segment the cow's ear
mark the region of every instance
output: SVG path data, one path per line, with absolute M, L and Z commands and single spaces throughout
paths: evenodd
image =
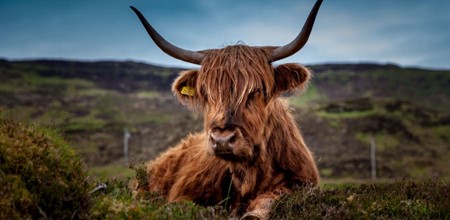
M 305 67 L 298 64 L 288 63 L 290 64 L 283 64 L 278 66 L 274 68 L 274 75 L 275 81 L 274 94 L 280 94 L 286 92 L 291 92 L 304 89 L 308 82 L 310 78 L 310 71 Z
M 191 108 L 193 108 L 197 107 L 197 102 L 199 98 L 199 96 L 196 88 L 198 71 L 196 70 L 188 70 L 180 73 L 180 74 L 177 78 L 172 85 L 172 91 L 173 93 L 178 99 L 182 104 L 186 105 Z

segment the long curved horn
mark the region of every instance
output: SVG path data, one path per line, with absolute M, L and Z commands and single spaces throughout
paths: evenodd
M 287 57 L 292 55 L 299 51 L 306 43 L 312 30 L 316 16 L 320 7 L 322 0 L 317 0 L 308 17 L 301 31 L 297 37 L 291 42 L 287 45 L 281 46 L 273 50 L 271 57 L 271 61 L 273 62 Z
M 136 14 L 145 28 L 149 35 L 159 48 L 169 55 L 177 59 L 181 60 L 195 64 L 200 64 L 205 56 L 205 55 L 199 52 L 187 50 L 178 47 L 170 43 L 166 40 L 152 27 L 141 13 L 135 7 L 131 6 L 130 7 Z

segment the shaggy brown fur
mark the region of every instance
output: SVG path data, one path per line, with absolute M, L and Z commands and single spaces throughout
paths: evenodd
M 173 85 L 172 91 L 182 103 L 203 114 L 204 120 L 204 131 L 189 136 L 179 144 L 148 164 L 149 182 L 148 190 L 163 193 L 169 202 L 184 200 L 189 200 L 205 205 L 228 204 L 234 216 L 268 218 L 272 202 L 282 194 L 289 193 L 295 186 L 316 185 L 319 180 L 318 172 L 312 156 L 305 144 L 293 118 L 289 112 L 287 103 L 278 97 L 283 93 L 305 88 L 311 73 L 305 68 L 297 64 L 288 64 L 272 67 L 269 55 L 273 48 L 250 47 L 243 44 L 216 50 L 202 51 L 207 55 L 200 69 L 182 72 Z M 185 95 L 180 92 L 186 86 L 195 88 L 196 92 L 193 96 Z M 226 144 L 219 146 L 215 139 L 226 140 Z

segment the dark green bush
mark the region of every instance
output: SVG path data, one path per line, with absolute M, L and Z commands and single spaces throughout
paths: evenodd
M 39 127 L 34 125 L 17 122 L 6 117 L 0 113 L 0 219 L 31 219 L 46 218 L 50 219 L 87 218 L 89 214 L 89 199 L 87 177 L 87 172 L 79 157 L 71 147 L 53 130 Z

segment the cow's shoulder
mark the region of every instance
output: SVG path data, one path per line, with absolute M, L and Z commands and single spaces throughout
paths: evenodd
M 185 138 L 181 141 L 177 147 L 181 148 L 183 150 L 188 150 L 201 149 L 205 147 L 206 141 L 206 136 L 204 132 L 200 133 L 189 134 L 186 138 Z

